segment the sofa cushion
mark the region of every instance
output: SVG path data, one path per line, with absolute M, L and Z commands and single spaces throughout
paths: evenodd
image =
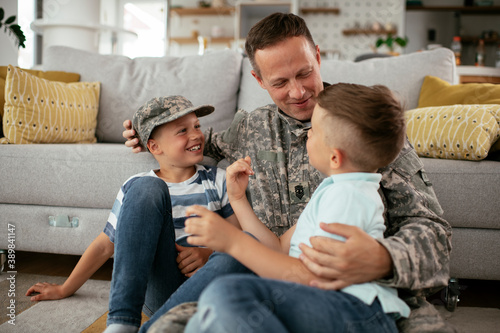
M 9 176 L 2 178 L 1 186 L 10 191 L 0 191 L 0 203 L 52 206 L 58 206 L 111 209 L 119 189 L 128 178 L 139 172 L 145 172 L 158 167 L 158 163 L 150 153 L 132 153 L 131 149 L 122 144 L 60 144 L 2 145 L 0 151 L 0 174 Z M 203 165 L 213 165 L 213 161 L 204 158 Z
M 447 82 L 435 76 L 427 76 L 424 80 L 420 93 L 418 107 L 439 106 L 461 104 L 500 104 L 500 85 L 485 83 L 472 83 L 451 85 Z
M 24 144 L 29 143 L 91 143 L 96 141 L 95 133 L 99 99 L 99 82 L 86 82 L 66 83 L 46 80 L 35 76 L 9 65 L 6 81 L 5 92 L 5 106 L 3 124 L 5 138 L 2 143 Z
M 150 153 L 143 153 L 135 154 L 123 144 L 51 144 L 47 145 L 39 144 L 31 145 L 3 145 L 0 150 L 0 174 L 10 176 L 2 180 L 2 187 L 10 189 L 10 191 L 0 191 L 0 202 L 12 204 L 27 204 L 49 206 L 61 206 L 91 208 L 111 208 L 120 187 L 128 178 L 136 173 L 150 170 L 157 167 L 157 162 Z
M 34 75 L 38 77 L 53 81 L 58 81 L 67 83 L 74 82 L 78 82 L 80 79 L 80 75 L 76 73 L 72 73 L 57 71 L 48 71 L 46 72 L 38 70 L 23 69 L 23 71 Z M 5 86 L 5 82 L 7 75 L 7 70 L 8 66 L 0 66 L 0 123 L 3 115 L 5 100 L 4 96 Z M 0 137 L 2 137 L 2 130 L 2 126 L 0 126 Z
M 240 92 L 238 98 L 238 108 L 246 111 L 250 112 L 254 110 L 259 107 L 270 104 L 274 103 L 267 91 L 261 87 L 251 73 L 252 68 L 249 61 L 247 57 L 244 57 L 242 64 L 242 69 L 240 85 Z
M 407 135 L 419 156 L 453 159 L 480 160 L 486 158 L 493 144 L 500 136 L 500 127 L 495 115 L 500 114 L 500 105 L 457 105 L 421 108 L 408 111 L 405 114 L 407 122 Z
M 122 124 L 124 120 L 131 119 L 135 111 L 148 100 L 155 97 L 180 94 L 186 97 L 196 105 L 201 104 L 210 104 L 215 106 L 215 112 L 209 116 L 200 119 L 201 124 L 204 128 L 213 127 L 216 131 L 226 129 L 230 124 L 235 114 L 241 69 L 241 54 L 230 50 L 208 53 L 202 56 L 170 57 L 157 58 L 151 57 L 146 57 L 131 59 L 125 56 L 111 55 L 102 55 L 63 46 L 52 46 L 47 49 L 44 58 L 44 70 L 59 70 L 80 73 L 82 81 L 101 81 L 101 97 L 97 125 L 97 133 L 98 141 L 120 143 L 124 142 Z
M 500 221 L 498 217 L 498 184 L 500 184 L 500 174 L 499 170 L 500 162 L 487 160 L 475 161 L 455 160 L 428 158 L 421 158 L 426 172 L 432 184 L 437 197 L 444 211 L 443 218 L 450 222 L 452 227 L 469 228 L 494 229 L 500 230 Z
M 458 79 L 454 62 L 454 56 L 450 49 L 445 48 L 441 48 L 430 51 L 418 52 L 395 57 L 381 58 L 375 58 L 356 63 L 350 61 L 340 60 L 328 60 L 322 61 L 321 68 L 322 79 L 327 82 L 332 83 L 342 82 L 369 85 L 381 84 L 396 92 L 404 102 L 407 109 L 413 109 L 417 107 L 421 87 L 425 77 L 429 75 L 434 75 L 449 83 L 456 83 Z

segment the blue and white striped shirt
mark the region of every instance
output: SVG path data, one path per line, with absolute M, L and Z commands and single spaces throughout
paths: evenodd
M 224 218 L 226 218 L 234 214 L 229 202 L 226 189 L 225 170 L 214 167 L 196 165 L 196 173 L 189 179 L 180 183 L 172 183 L 166 182 L 169 190 L 171 200 L 173 221 L 177 240 L 185 237 L 184 224 L 186 217 L 185 211 L 187 207 L 194 205 L 199 205 L 217 213 Z M 110 239 L 113 242 L 118 219 L 123 200 L 126 187 L 130 185 L 133 179 L 147 176 L 154 177 L 158 177 L 153 169 L 152 171 L 137 174 L 129 178 L 121 187 L 109 216 L 104 232 Z

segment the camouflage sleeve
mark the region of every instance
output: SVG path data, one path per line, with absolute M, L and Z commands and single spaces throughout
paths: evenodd
M 442 211 L 431 185 L 424 170 L 423 165 L 413 148 L 408 141 L 396 161 L 382 170 L 381 188 L 386 209 L 387 230 L 385 234 L 386 238 L 379 241 L 390 253 L 393 263 L 393 276 L 377 282 L 393 287 L 407 289 L 414 293 L 424 291 L 431 293 L 435 292 L 437 288 L 447 285 L 449 277 L 449 257 L 451 249 L 451 227 L 448 222 L 441 218 Z
M 218 162 L 226 157 L 232 164 L 235 155 L 238 151 L 237 140 L 240 126 L 248 114 L 246 111 L 240 110 L 235 115 L 231 124 L 227 130 L 215 134 L 211 128 L 205 132 L 205 142 L 204 155 L 208 156 L 214 159 Z

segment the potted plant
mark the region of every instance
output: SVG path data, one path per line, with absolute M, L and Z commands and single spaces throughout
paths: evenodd
M 3 21 L 5 14 L 4 10 L 0 6 L 0 28 L 4 27 L 4 32 L 7 33 L 12 34 L 16 37 L 17 43 L 18 48 L 21 47 L 25 48 L 25 44 L 26 38 L 20 26 L 18 25 L 13 22 L 17 19 L 16 18 L 15 14 L 9 17 L 3 23 Z
M 388 33 L 386 37 L 387 38 L 379 38 L 376 42 L 375 46 L 378 48 L 385 44 L 389 50 L 389 54 L 394 55 L 399 55 L 399 53 L 394 51 L 394 48 L 396 44 L 403 48 L 407 45 L 408 41 L 407 37 L 401 38 L 403 37 L 394 36 L 390 33 Z

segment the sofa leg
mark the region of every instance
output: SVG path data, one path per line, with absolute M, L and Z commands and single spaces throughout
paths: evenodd
M 450 278 L 448 285 L 445 289 L 445 306 L 447 310 L 451 312 L 455 311 L 458 301 L 459 303 L 459 299 L 458 297 L 460 294 L 458 280 L 454 278 Z
M 3 271 L 5 262 L 6 262 L 7 258 L 7 250 L 1 249 L 0 250 L 0 275 Z

